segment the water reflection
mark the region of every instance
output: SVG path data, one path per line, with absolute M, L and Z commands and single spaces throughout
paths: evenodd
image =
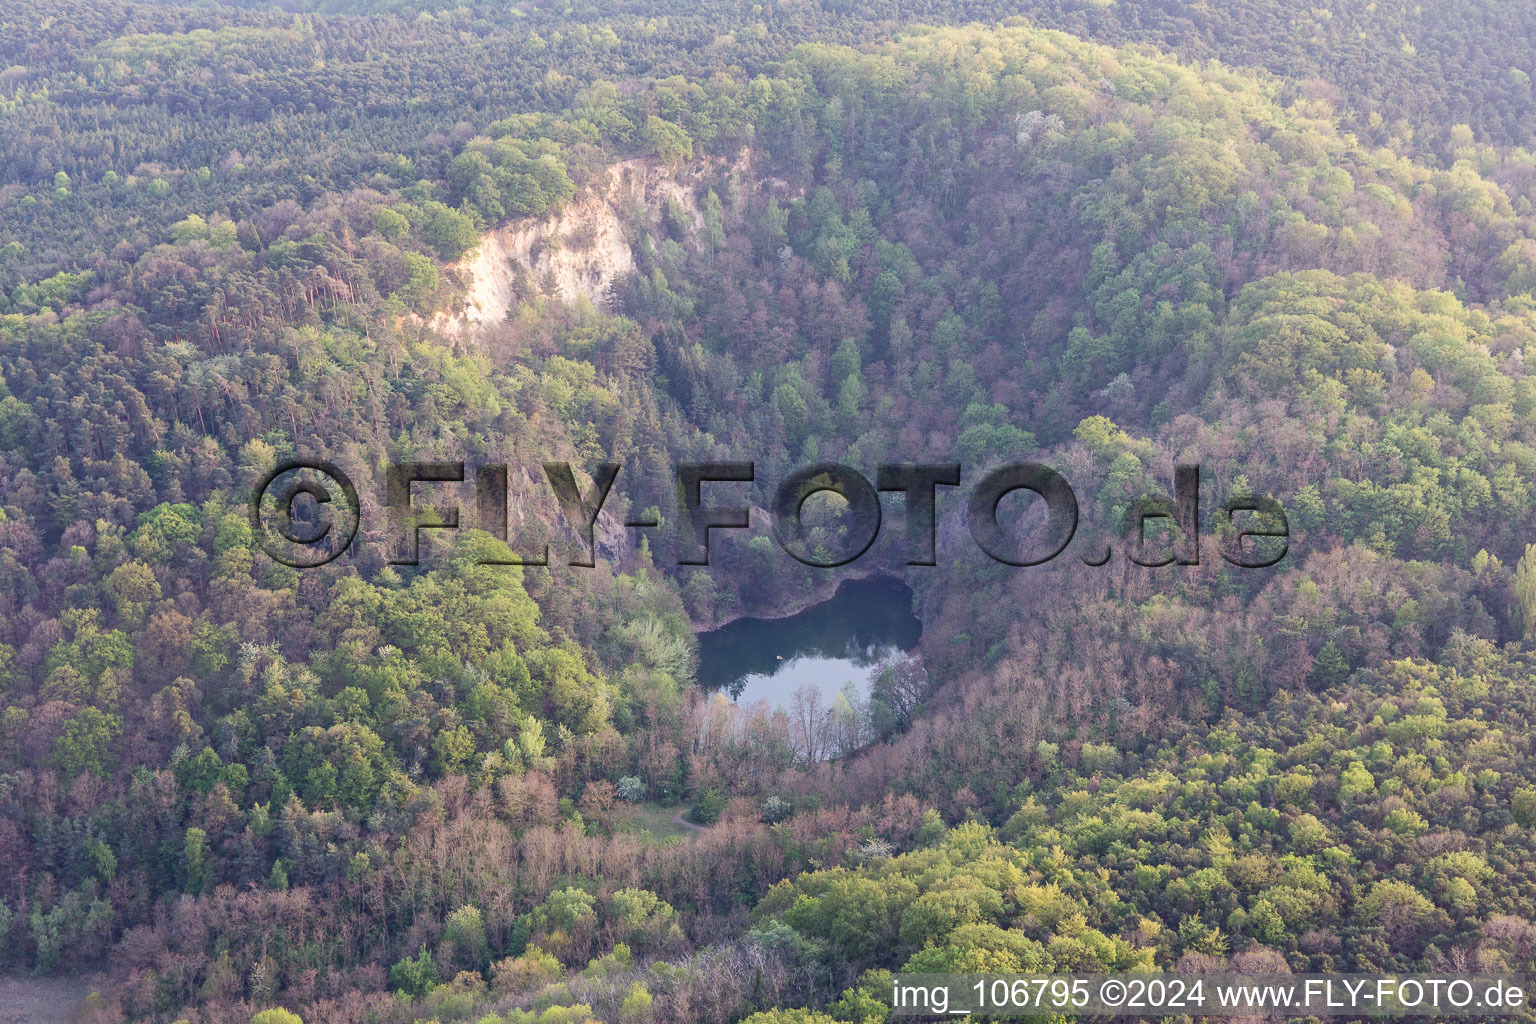
M 922 626 L 911 610 L 913 593 L 903 582 L 887 578 L 845 581 L 831 599 L 790 617 L 778 619 L 743 619 L 700 635 L 699 683 L 706 689 L 720 689 L 742 704 L 765 700 L 776 706 L 789 707 L 797 690 L 813 686 L 829 705 L 845 684 L 852 682 L 859 693 L 866 696 L 881 664 L 917 646 Z

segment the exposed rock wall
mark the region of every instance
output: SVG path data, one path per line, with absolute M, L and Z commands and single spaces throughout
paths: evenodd
M 636 268 L 628 225 L 639 210 L 657 227 L 661 224 L 669 201 L 675 201 L 697 227 L 703 220 L 696 189 L 705 167 L 692 165 L 677 170 L 648 159 L 630 159 L 610 166 L 601 179 L 578 194 L 560 213 L 545 218 L 510 221 L 485 233 L 478 248 L 452 267 L 466 287 L 463 309 L 439 313 L 432 326 L 443 332 L 457 334 L 503 320 L 518 300 L 517 281 L 521 275 L 542 294 L 568 302 L 583 296 L 602 309 L 611 305 L 613 283 Z M 744 151 L 733 164 L 733 169 L 744 169 L 751 154 Z

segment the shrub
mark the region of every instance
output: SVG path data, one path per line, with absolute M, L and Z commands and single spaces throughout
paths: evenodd
M 727 797 L 717 789 L 711 788 L 699 795 L 691 809 L 691 813 L 695 822 L 705 825 L 712 824 L 718 820 L 727 803 Z
M 441 982 L 441 977 L 435 960 L 423 943 L 416 958 L 406 958 L 396 963 L 390 970 L 390 982 L 392 989 L 418 997 L 425 994 Z

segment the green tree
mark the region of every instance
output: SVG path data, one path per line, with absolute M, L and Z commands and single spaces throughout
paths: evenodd
M 435 959 L 423 943 L 416 957 L 403 959 L 392 966 L 389 973 L 391 988 L 416 997 L 424 995 L 442 981 Z
M 183 857 L 186 881 L 186 891 L 195 894 L 200 894 L 206 891 L 210 878 L 211 866 L 207 832 L 200 828 L 190 827 L 185 831 L 183 850 Z
M 1511 814 L 1515 821 L 1524 826 L 1529 827 L 1536 826 L 1536 787 L 1530 786 L 1525 786 L 1515 791 L 1511 799 Z
M 637 981 L 630 984 L 619 1007 L 620 1024 L 644 1024 L 651 1019 L 653 996 L 642 982 Z
M 439 253 L 444 260 L 450 262 L 455 261 L 479 244 L 478 232 L 472 218 L 437 201 L 428 201 L 422 205 L 423 214 L 422 235 Z
M 257 1012 L 251 1019 L 250 1024 L 304 1024 L 300 1016 L 288 1010 L 281 1008 L 271 1008 Z
M 451 951 L 449 958 L 451 963 L 464 969 L 479 971 L 483 969 L 489 959 L 489 947 L 487 939 L 484 918 L 480 910 L 472 905 L 464 905 L 450 914 L 446 922 L 443 940 Z
M 690 810 L 690 814 L 695 822 L 705 825 L 713 824 L 724 810 L 728 799 L 719 789 L 712 787 L 700 793 L 696 798 Z
M 642 132 L 644 140 L 653 153 L 664 163 L 674 165 L 693 158 L 693 141 L 685 130 L 677 125 L 654 115 L 647 117 Z
M 123 725 L 121 716 L 108 714 L 92 706 L 87 706 L 79 710 L 73 719 L 66 723 L 63 732 L 54 742 L 52 752 L 53 761 L 67 777 L 88 773 L 104 778 L 110 778 L 113 763 L 110 752 L 115 739 L 122 734 Z
M 1503 278 L 1504 290 L 1511 295 L 1523 293 L 1536 293 L 1536 239 L 1520 238 L 1510 244 L 1504 251 L 1498 261 L 1498 269 Z
M 1522 634 L 1526 639 L 1536 638 L 1536 544 L 1528 544 L 1522 557 L 1517 565 L 1511 582 L 1516 622 L 1522 630 Z
M 380 235 L 391 241 L 398 241 L 406 237 L 410 230 L 410 223 L 404 215 L 393 209 L 384 209 L 379 212 L 376 221 L 376 228 Z
M 1434 918 L 1435 908 L 1430 900 L 1411 885 L 1405 882 L 1390 879 L 1375 883 L 1359 905 L 1358 914 L 1363 921 L 1384 928 L 1393 944 L 1403 948 L 1423 932 Z
M 924 848 L 938 845 L 943 839 L 947 830 L 943 819 L 935 809 L 929 807 L 923 813 L 916 839 L 916 845 Z

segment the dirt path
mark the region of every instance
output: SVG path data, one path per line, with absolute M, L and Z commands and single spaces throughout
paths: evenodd
M 673 822 L 686 828 L 697 831 L 704 831 L 704 827 L 687 820 L 685 816 L 687 808 L 682 808 L 672 818 Z M 0 1019 L 0 1024 L 5 1024 L 2 1017 Z
M 80 1017 L 85 999 L 102 984 L 102 979 L 94 976 L 43 978 L 0 976 L 0 1024 L 74 1024 Z

